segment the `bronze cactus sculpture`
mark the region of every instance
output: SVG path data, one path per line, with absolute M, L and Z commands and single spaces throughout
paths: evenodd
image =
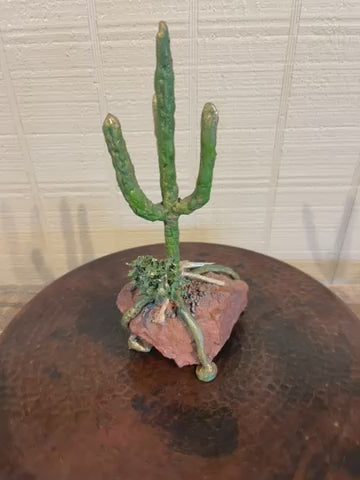
M 187 307 L 182 297 L 182 287 L 187 278 L 196 278 L 208 282 L 222 284 L 202 274 L 210 272 L 221 272 L 237 280 L 238 276 L 230 267 L 205 263 L 187 262 L 180 262 L 179 235 L 178 219 L 180 215 L 187 215 L 206 204 L 210 196 L 216 152 L 216 139 L 218 116 L 215 106 L 211 103 L 206 103 L 203 109 L 201 119 L 201 149 L 200 166 L 195 188 L 192 194 L 182 199 L 179 198 L 176 178 L 174 136 L 175 122 L 174 74 L 173 69 L 168 28 L 165 22 L 160 22 L 156 40 L 156 50 L 155 93 L 153 97 L 153 112 L 157 144 L 162 202 L 155 204 L 147 198 L 138 183 L 133 165 L 126 147 L 119 121 L 115 116 L 108 114 L 103 125 L 103 131 L 116 174 L 118 184 L 126 200 L 136 215 L 151 221 L 164 221 L 165 242 L 167 261 L 156 260 L 151 257 L 141 257 L 133 264 L 132 276 L 141 294 L 131 309 L 124 313 L 121 322 L 126 328 L 130 321 L 140 313 L 145 306 L 155 302 L 163 305 L 162 313 L 170 300 L 176 302 L 179 316 L 185 324 L 194 340 L 200 365 L 195 369 L 199 380 L 208 381 L 214 379 L 217 373 L 216 365 L 208 359 L 204 347 L 204 339 L 201 329 Z M 152 346 L 131 334 L 128 347 L 141 351 L 149 351 Z M 152 285 L 145 281 L 147 288 L 143 286 L 146 275 L 152 276 Z M 160 273 L 155 275 L 154 270 Z

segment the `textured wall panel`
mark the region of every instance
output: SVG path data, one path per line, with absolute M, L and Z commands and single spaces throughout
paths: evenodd
M 101 123 L 108 110 L 119 116 L 140 184 L 154 201 L 160 200 L 151 104 L 155 58 L 155 36 L 158 20 L 167 20 L 170 26 L 176 82 L 176 144 L 178 180 L 182 196 L 192 192 L 198 168 L 201 106 L 213 100 L 219 111 L 218 155 L 211 201 L 206 207 L 181 220 L 182 240 L 226 243 L 266 252 L 290 262 L 326 282 L 358 282 L 360 266 L 360 205 L 359 201 L 360 106 L 360 5 L 356 1 L 314 0 L 187 0 L 0 0 L 0 254 L 1 266 L 0 283 L 43 283 L 92 258 L 117 250 L 163 240 L 162 223 L 151 223 L 134 216 L 120 194 L 101 133 Z

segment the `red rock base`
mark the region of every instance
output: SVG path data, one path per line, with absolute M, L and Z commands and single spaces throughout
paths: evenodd
M 240 315 L 247 305 L 247 299 L 248 287 L 246 283 L 240 280 L 234 280 L 224 275 L 210 274 L 208 275 L 225 282 L 224 287 L 199 281 L 193 281 L 189 286 L 189 298 L 185 300 L 188 306 L 203 332 L 206 352 L 210 361 L 216 356 L 230 336 L 232 330 Z M 151 305 L 145 307 L 141 313 L 131 321 L 129 327 L 131 332 L 152 345 L 166 357 L 174 360 L 179 367 L 199 363 L 196 352 L 194 342 L 184 323 L 176 314 L 176 305 L 170 303 L 167 310 L 165 323 L 160 324 L 153 321 L 160 307 Z M 133 289 L 132 284 L 126 284 L 120 292 L 117 299 L 117 305 L 120 311 L 124 312 L 132 306 L 137 296 L 137 291 Z

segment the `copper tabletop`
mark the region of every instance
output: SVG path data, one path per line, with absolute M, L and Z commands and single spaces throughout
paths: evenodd
M 163 246 L 156 245 L 123 251 L 99 259 L 74 270 L 47 287 L 22 309 L 6 329 L 0 340 L 0 478 L 8 480 L 151 480 L 155 479 L 254 480 L 343 480 L 360 478 L 360 324 L 354 314 L 326 288 L 302 272 L 272 258 L 250 251 L 231 247 L 198 243 L 182 244 L 182 258 L 213 261 L 233 267 L 250 286 L 249 305 L 236 326 L 230 339 L 216 359 L 219 370 L 218 378 L 210 384 L 199 383 L 192 367 L 179 368 L 156 352 L 143 354 L 127 350 L 127 335 L 119 326 L 119 314 L 115 305 L 116 295 L 126 281 L 127 263 L 141 253 L 162 256 Z

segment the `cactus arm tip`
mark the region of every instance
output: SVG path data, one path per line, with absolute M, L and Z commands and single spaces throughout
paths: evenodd
M 216 107 L 213 103 L 209 102 L 204 105 L 202 113 L 202 121 L 207 121 L 216 122 L 217 125 L 217 123 L 219 118 L 218 111 Z
M 168 27 L 166 22 L 164 21 L 160 21 L 158 27 L 158 36 L 162 36 L 166 34 L 168 34 Z
M 119 121 L 115 116 L 110 113 L 108 113 L 103 123 L 103 128 L 110 127 L 117 125 L 120 125 Z

